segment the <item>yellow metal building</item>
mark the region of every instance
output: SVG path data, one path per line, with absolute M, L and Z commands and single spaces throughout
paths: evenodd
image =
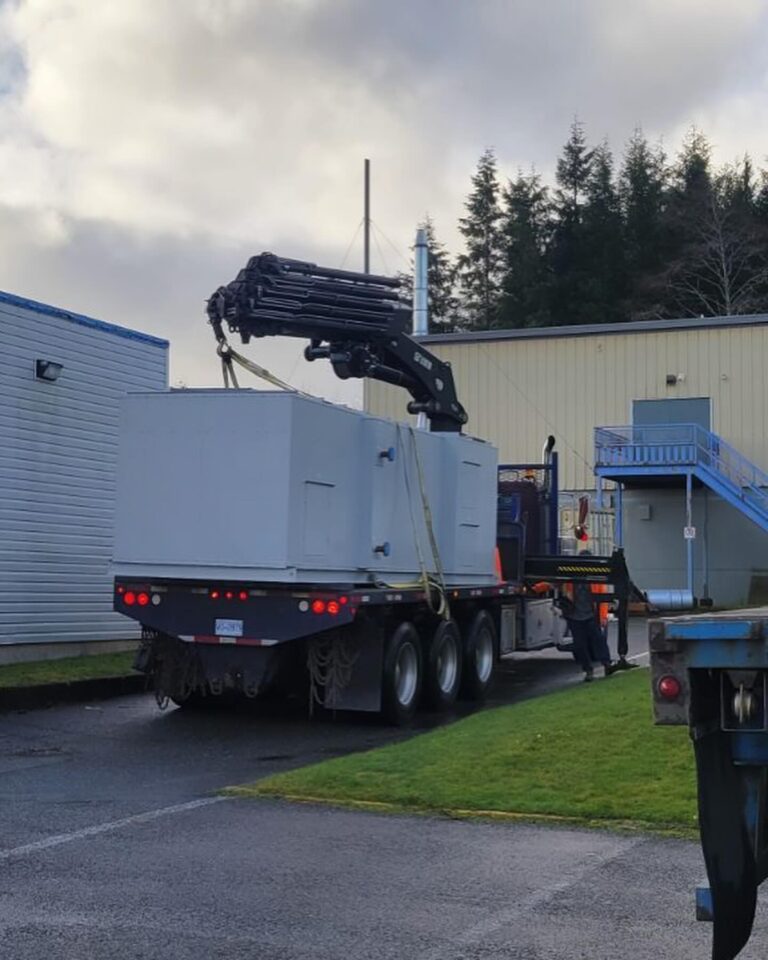
M 503 462 L 537 461 L 548 433 L 556 437 L 560 458 L 560 485 L 563 492 L 596 490 L 594 432 L 597 427 L 632 425 L 650 410 L 665 423 L 695 420 L 763 471 L 768 471 L 768 380 L 763 372 L 768 356 L 768 315 L 762 315 L 432 335 L 422 340 L 439 356 L 452 364 L 459 398 L 469 413 L 467 432 L 495 443 Z M 753 599 L 764 575 L 768 578 L 768 539 L 761 527 L 697 483 L 693 507 L 699 531 L 695 546 L 696 576 L 693 588 L 698 596 L 711 596 L 715 602 L 734 603 Z M 645 579 L 644 587 L 669 588 L 686 587 L 685 546 L 681 543 L 685 503 L 678 486 L 636 478 L 626 485 L 623 526 L 629 562 Z M 404 390 L 365 380 L 365 406 L 370 412 L 400 420 L 407 419 Z M 666 543 L 670 535 L 668 527 L 676 532 L 665 548 L 653 549 L 654 537 Z M 739 537 L 741 548 L 727 542 Z

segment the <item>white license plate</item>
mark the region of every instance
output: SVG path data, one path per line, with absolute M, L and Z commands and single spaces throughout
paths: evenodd
M 215 619 L 215 636 L 243 637 L 243 621 L 232 619 Z

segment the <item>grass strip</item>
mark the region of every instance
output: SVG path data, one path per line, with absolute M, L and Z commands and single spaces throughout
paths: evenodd
M 125 676 L 133 674 L 131 667 L 135 654 L 132 650 L 126 652 L 99 654 L 50 660 L 10 664 L 0 666 L 0 688 L 32 686 L 89 679 Z
M 696 827 L 695 775 L 686 728 L 653 726 L 648 670 L 639 670 L 510 706 L 481 712 L 455 723 L 401 743 L 316 764 L 227 791 L 237 796 L 270 796 L 343 805 L 379 805 L 394 810 L 468 816 L 563 819 L 568 821 L 630 829 L 649 829 L 689 836 Z

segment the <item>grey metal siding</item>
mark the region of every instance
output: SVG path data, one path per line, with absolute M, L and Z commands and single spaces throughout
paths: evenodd
M 111 561 L 119 399 L 127 392 L 161 389 L 167 385 L 167 342 L 0 293 L 0 644 L 126 639 L 137 635 L 134 624 L 112 612 L 110 565 Z M 64 365 L 58 382 L 35 380 L 35 359 L 53 360 Z

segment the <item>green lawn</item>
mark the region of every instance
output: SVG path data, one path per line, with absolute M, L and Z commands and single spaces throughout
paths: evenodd
M 32 686 L 43 684 L 128 675 L 132 673 L 131 666 L 135 655 L 133 651 L 119 653 L 101 654 L 61 659 L 4 665 L 0 666 L 0 688 L 7 687 Z
M 511 706 L 482 712 L 461 721 L 395 745 L 324 762 L 227 791 L 239 795 L 321 800 L 343 804 L 376 803 L 394 809 L 462 815 L 505 815 L 558 817 L 617 826 L 668 829 L 689 835 L 696 826 L 695 782 L 692 754 L 686 727 L 656 728 L 652 722 L 648 670 L 638 670 Z

